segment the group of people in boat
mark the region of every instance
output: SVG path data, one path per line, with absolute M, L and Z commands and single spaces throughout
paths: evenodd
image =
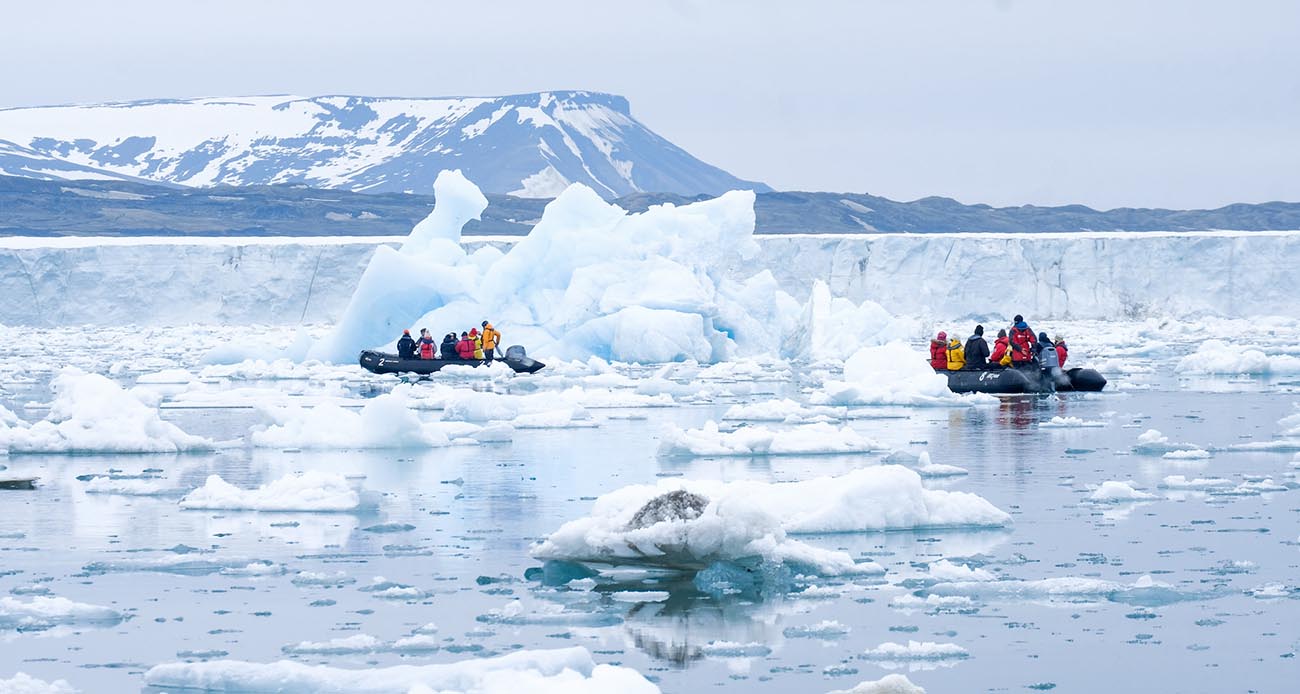
M 1063 368 L 1069 352 L 1064 339 L 1058 335 L 1053 341 L 1045 331 L 1036 336 L 1021 315 L 1016 315 L 1009 330 L 1000 329 L 991 350 L 984 336 L 984 327 L 977 324 L 972 335 L 964 343 L 955 336 L 950 339 L 946 332 L 940 331 L 930 344 L 930 365 L 937 370 L 982 370 L 1035 365 L 1043 369 Z
M 409 329 L 403 331 L 403 335 L 397 342 L 398 356 L 402 359 L 421 359 L 430 360 L 437 359 L 453 361 L 482 361 L 489 364 L 494 360 L 496 351 L 501 342 L 501 334 L 485 319 L 481 324 L 482 332 L 477 328 L 472 328 L 467 332 L 461 331 L 458 339 L 455 332 L 449 332 L 443 337 L 440 345 L 432 338 L 427 328 L 420 328 L 418 339 L 412 337 Z

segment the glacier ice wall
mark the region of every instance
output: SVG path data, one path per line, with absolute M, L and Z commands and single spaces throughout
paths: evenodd
M 832 295 L 859 302 L 870 298 L 895 315 L 943 318 L 1021 313 L 1046 318 L 1178 317 L 1276 315 L 1300 318 L 1300 306 L 1290 297 L 1300 252 L 1300 232 L 1221 232 L 1165 234 L 1139 233 L 756 236 L 757 256 L 724 268 L 726 276 L 739 281 L 767 268 L 774 282 L 801 302 L 808 300 L 815 279 L 826 281 Z M 376 247 L 396 245 L 392 240 L 247 238 L 117 240 L 0 238 L 0 322 L 10 325 L 181 325 L 189 323 L 322 323 L 339 321 Z M 489 246 L 494 254 L 509 248 L 515 239 L 467 239 L 463 248 L 471 256 Z M 440 335 L 446 328 L 428 326 Z

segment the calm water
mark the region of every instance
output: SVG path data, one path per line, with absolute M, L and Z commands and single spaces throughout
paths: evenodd
M 610 420 L 595 429 L 520 431 L 513 443 L 441 450 L 289 452 L 239 447 L 210 454 L 174 456 L 12 456 L 7 473 L 39 473 L 44 483 L 37 491 L 0 493 L 0 595 L 38 591 L 128 612 L 132 618 L 118 625 L 28 632 L 0 629 L 0 678 L 19 670 L 49 680 L 61 677 L 85 691 L 132 691 L 142 687 L 142 672 L 160 662 L 218 656 L 262 662 L 284 658 L 283 646 L 365 633 L 389 641 L 435 621 L 442 650 L 418 655 L 379 654 L 296 657 L 344 667 L 440 662 L 526 649 L 586 645 L 600 661 L 628 665 L 657 680 L 664 691 L 816 692 L 843 688 L 899 669 L 930 692 L 995 691 L 1294 692 L 1300 677 L 1300 496 L 1292 490 L 1241 497 L 1156 489 L 1163 477 L 1263 477 L 1296 488 L 1290 452 L 1218 452 L 1210 460 L 1181 463 L 1130 454 L 1139 434 L 1150 427 L 1205 448 L 1276 439 L 1278 419 L 1293 412 L 1290 383 L 1214 379 L 1200 382 L 1155 382 L 1152 389 L 1046 399 L 1018 399 L 973 409 L 875 409 L 851 426 L 899 450 L 929 450 L 934 462 L 962 466 L 970 475 L 928 485 L 979 493 L 1016 518 L 1007 531 L 869 533 L 807 538 L 816 544 L 875 559 L 889 571 L 883 579 L 819 580 L 815 598 L 795 593 L 759 601 L 721 600 L 681 592 L 660 603 L 621 603 L 594 591 L 546 588 L 524 579 L 530 543 L 565 522 L 586 514 L 594 497 L 619 487 L 678 475 L 692 478 L 794 480 L 880 463 L 882 455 L 660 460 L 655 452 L 664 424 L 699 425 L 732 404 L 766 397 L 719 398 L 711 404 L 640 410 L 645 420 Z M 179 510 L 174 496 L 87 495 L 78 476 L 149 469 L 183 493 L 214 472 L 240 487 L 262 484 L 295 470 L 321 469 L 365 476 L 365 487 L 384 494 L 373 514 L 268 514 Z M 927 586 L 927 564 L 954 557 L 1008 579 L 1094 577 L 1130 584 L 1145 576 L 1173 585 L 1180 602 L 1145 605 L 1093 596 L 985 596 L 958 610 L 901 609 L 892 599 Z M 261 418 L 249 409 L 165 410 L 165 417 L 188 431 L 222 439 L 240 438 Z M 602 617 L 609 626 L 496 624 L 477 619 L 517 597 L 531 610 L 551 604 Z M 865 649 L 908 639 L 960 645 L 970 657 L 944 662 L 884 663 L 857 658 Z M 1096 504 L 1086 501 L 1090 488 L 1106 480 L 1129 480 L 1160 498 L 1142 503 Z M 417 588 L 428 596 L 410 601 L 379 598 L 361 589 L 378 577 Z M 834 619 L 852 630 L 837 640 L 787 636 L 787 630 Z M 770 655 L 721 657 L 705 646 L 721 641 L 765 645 Z M 353 582 L 336 587 L 294 585 L 297 572 L 344 573 Z M 1102 428 L 1041 430 L 1037 424 L 1058 415 L 1106 422 Z M 254 577 L 220 573 L 259 560 L 282 566 L 285 573 Z M 195 560 L 186 574 L 148 570 L 149 562 L 182 556 Z M 11 389 L 13 403 L 42 390 L 39 382 Z M 382 524 L 413 525 L 390 533 L 366 530 Z M 1250 594 L 1273 582 L 1278 598 Z

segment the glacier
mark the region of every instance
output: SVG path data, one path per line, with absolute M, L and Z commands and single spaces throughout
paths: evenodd
M 984 319 L 1017 313 L 1044 319 L 1120 319 L 1273 316 L 1300 317 L 1300 306 L 1288 299 L 1293 259 L 1300 257 L 1300 231 L 1275 232 L 1081 232 L 1057 234 L 813 234 L 753 237 L 759 251 L 744 266 L 723 268 L 724 277 L 735 281 L 767 269 L 782 289 L 801 302 L 811 296 L 815 280 L 822 280 L 834 296 L 861 303 L 869 299 L 901 317 Z M 140 325 L 333 323 L 341 317 L 373 254 L 401 243 L 401 237 L 242 237 L 202 238 L 0 237 L 0 324 L 39 326 L 106 324 Z M 469 256 L 486 247 L 502 253 L 520 241 L 520 237 L 466 237 L 461 240 Z M 1002 281 L 1013 272 L 1024 281 Z M 114 286 L 114 294 L 106 296 L 101 287 Z

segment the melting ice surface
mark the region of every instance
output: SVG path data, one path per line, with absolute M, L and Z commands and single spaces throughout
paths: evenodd
M 167 691 L 710 691 L 782 692 L 1129 691 L 1135 681 L 1160 682 L 1168 691 L 1294 691 L 1300 622 L 1299 385 L 1292 368 L 1300 323 L 1288 318 L 1035 324 L 1071 338 L 1071 364 L 1096 366 L 1112 380 L 1107 393 L 1000 399 L 952 396 L 919 354 L 932 326 L 833 298 L 822 284 L 800 305 L 763 273 L 741 283 L 723 279 L 718 267 L 744 261 L 753 208 L 744 194 L 631 216 L 575 187 L 551 205 L 535 233 L 505 256 L 490 250 L 466 255 L 456 243 L 461 225 L 483 209 L 476 189 L 452 174 L 439 182 L 439 206 L 399 251 L 379 251 L 338 327 L 191 326 L 174 330 L 95 327 L 101 350 L 86 352 L 76 331 L 0 328 L 0 477 L 40 477 L 36 491 L 0 490 L 0 690 Z M 427 382 L 405 384 L 358 370 L 353 354 L 426 322 L 435 334 L 486 318 L 549 362 L 543 373 L 518 377 L 507 369 L 451 369 Z M 230 344 L 278 344 L 260 360 L 215 365 Z
M 267 691 L 297 677 L 304 691 L 369 683 L 379 692 L 456 683 L 470 691 L 488 680 L 525 683 L 687 692 L 718 686 L 754 692 L 828 692 L 879 681 L 906 692 L 900 677 L 929 691 L 1122 691 L 1136 677 L 1156 678 L 1174 690 L 1285 692 L 1294 680 L 1300 609 L 1300 525 L 1297 521 L 1296 382 L 1274 375 L 1181 377 L 1163 370 L 1167 351 L 1194 354 L 1197 326 L 1122 325 L 1130 345 L 1085 323 L 1061 326 L 1075 338 L 1072 360 L 1105 364 L 1115 392 L 948 407 L 830 405 L 819 396 L 829 382 L 848 382 L 839 364 L 760 360 L 653 367 L 562 361 L 534 377 L 471 370 L 412 385 L 313 362 L 204 368 L 197 356 L 225 339 L 291 343 L 292 330 L 271 328 L 104 333 L 119 350 L 90 358 L 69 349 L 76 335 L 0 328 L 15 354 L 1 358 L 5 432 L 29 431 L 37 422 L 96 421 L 109 411 L 135 439 L 132 451 L 85 425 L 74 456 L 53 436 L 0 457 L 0 475 L 41 477 L 36 491 L 0 491 L 6 512 L 0 520 L 0 682 L 61 682 L 84 691 L 170 691 L 202 681 Z M 699 517 L 628 530 L 648 500 L 675 489 L 708 499 Z M 779 431 L 808 447 L 821 431 L 825 449 L 673 452 L 662 444 L 694 430 L 693 441 L 769 441 Z M 1300 330 L 1277 322 L 1250 347 L 1277 354 Z M 367 420 L 403 444 L 389 449 L 358 433 Z M 154 440 L 205 442 L 185 452 L 145 445 Z M 72 391 L 97 394 L 75 411 L 59 400 Z M 47 353 L 68 354 L 83 373 L 67 371 Z M 517 426 L 558 410 L 547 429 Z M 719 550 L 690 562 L 687 550 Z M 1190 449 L 1210 457 L 1166 457 Z

